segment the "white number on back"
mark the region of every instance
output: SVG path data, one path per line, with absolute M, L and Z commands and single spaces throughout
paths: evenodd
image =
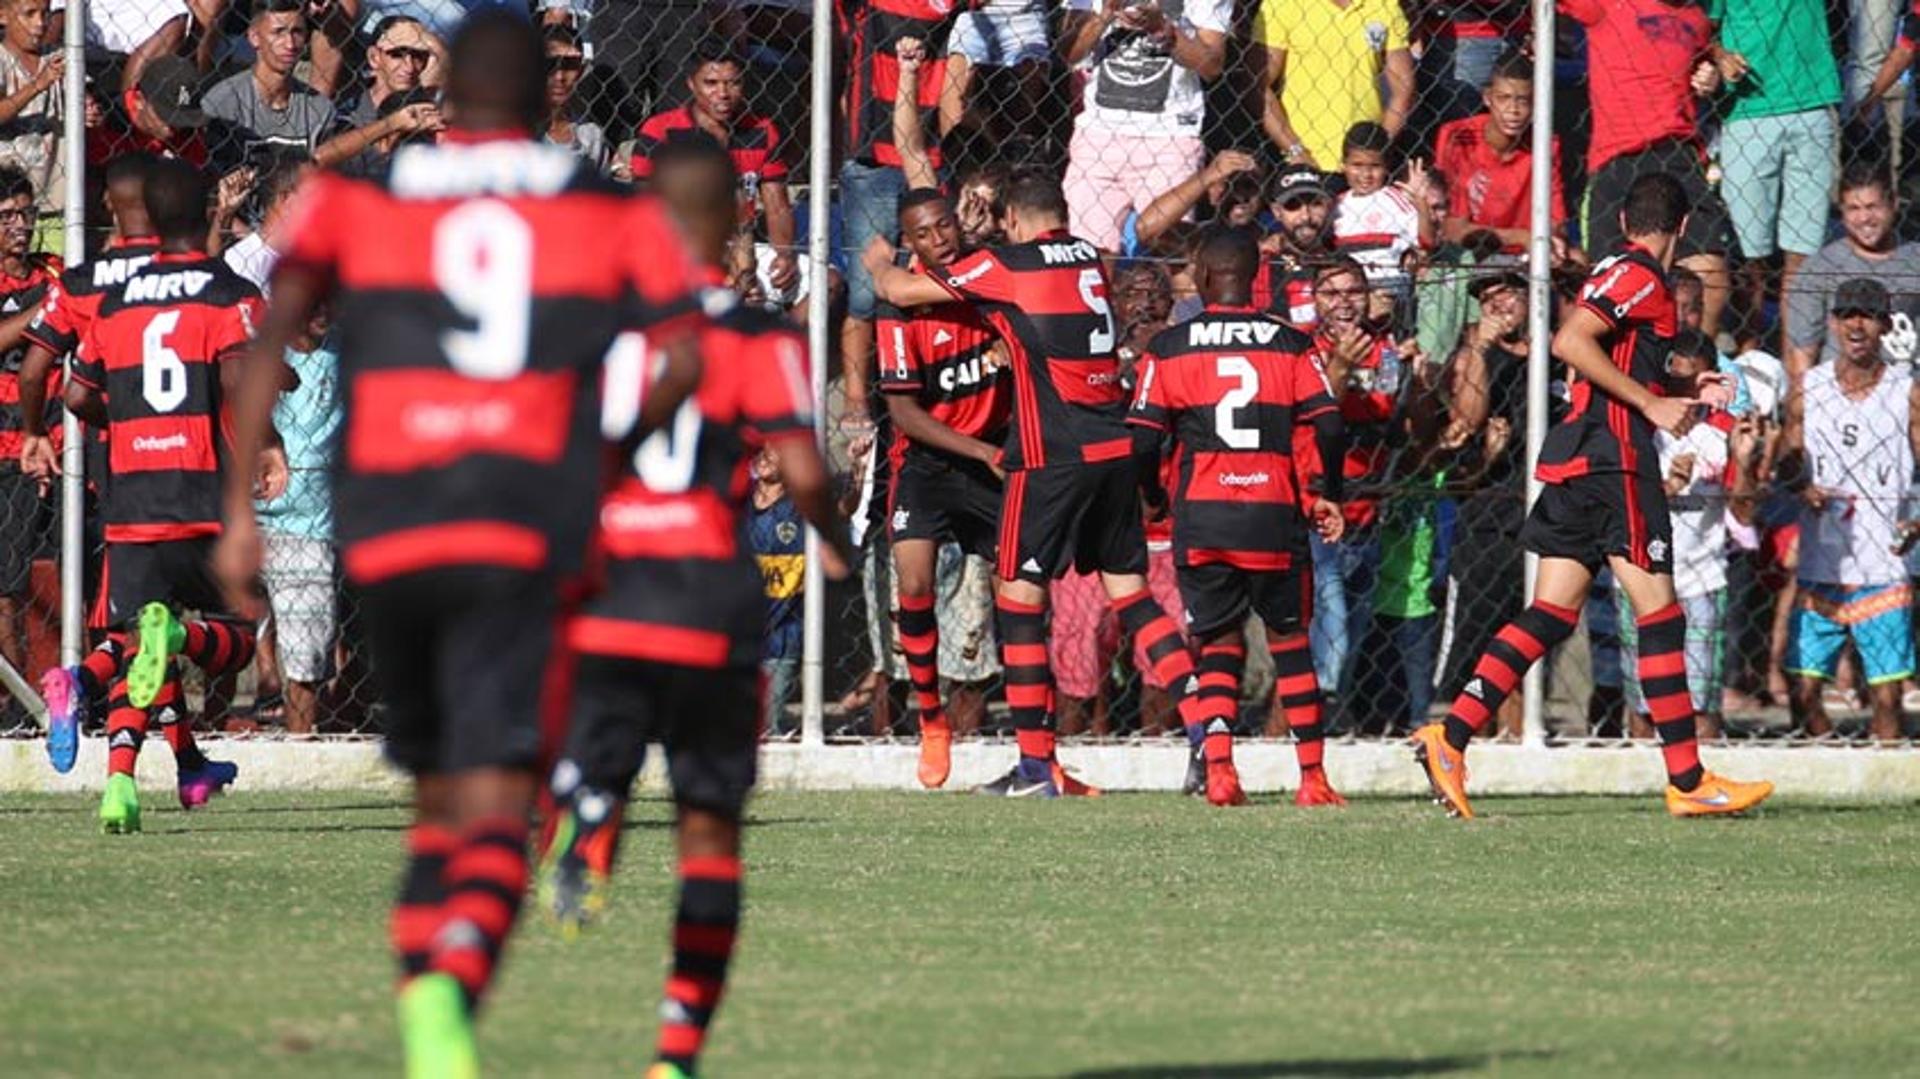
M 683 493 L 692 485 L 703 419 L 696 397 L 690 397 L 679 406 L 670 426 L 650 433 L 635 450 L 632 467 L 649 490 L 663 494 Z M 639 333 L 620 334 L 605 358 L 604 398 L 602 408 L 602 436 L 616 441 L 634 430 L 646 386 L 659 376 L 658 359 Z
M 1244 450 L 1257 449 L 1260 441 L 1258 429 L 1237 426 L 1235 413 L 1252 402 L 1259 392 L 1258 372 L 1246 356 L 1221 356 L 1216 359 L 1216 372 L 1219 378 L 1236 380 L 1237 385 L 1225 394 L 1215 408 L 1215 423 L 1218 436 L 1230 448 Z
M 534 244 L 532 228 L 504 202 L 484 200 L 466 203 L 446 214 L 435 227 L 433 239 L 433 271 L 437 286 L 461 317 L 474 323 L 474 329 L 449 329 L 440 334 L 440 344 L 454 370 L 467 377 L 486 380 L 508 380 L 525 368 L 529 342 Z
M 1105 296 L 1100 294 L 1104 289 L 1105 283 L 1101 270 L 1091 267 L 1081 271 L 1078 281 L 1079 294 L 1091 312 L 1101 317 L 1104 328 L 1092 330 L 1089 337 L 1089 351 L 1097 356 L 1112 352 L 1116 341 L 1116 336 L 1111 308 Z
M 188 383 L 186 366 L 177 352 L 166 345 L 164 339 L 177 328 L 181 318 L 181 312 L 176 309 L 158 312 L 147 324 L 142 337 L 142 394 L 148 405 L 157 413 L 168 413 L 178 408 L 188 396 Z

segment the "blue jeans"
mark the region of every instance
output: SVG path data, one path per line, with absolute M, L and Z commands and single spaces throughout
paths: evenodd
M 761 665 L 763 680 L 763 725 L 769 733 L 784 734 L 798 728 L 798 719 L 789 719 L 786 709 L 793 699 L 797 688 L 800 657 L 763 658 Z
M 1377 533 L 1370 530 L 1359 537 L 1336 544 L 1325 544 L 1316 534 L 1311 538 L 1314 578 L 1314 611 L 1310 626 L 1310 641 L 1317 677 L 1324 692 L 1331 696 L 1342 696 L 1351 688 L 1342 680 L 1351 673 L 1348 660 L 1352 651 L 1365 637 L 1372 615 L 1372 599 L 1381 555 Z
M 1388 733 L 1403 733 L 1423 724 L 1433 698 L 1440 625 L 1438 613 L 1407 619 L 1377 613 L 1358 656 L 1354 659 L 1354 700 L 1349 710 L 1364 731 L 1371 732 L 1384 728 Z
M 840 176 L 840 195 L 843 224 L 843 249 L 846 254 L 850 318 L 870 320 L 874 317 L 876 298 L 872 277 L 862 265 L 861 256 L 874 237 L 884 237 L 893 242 L 898 240 L 898 202 L 906 187 L 905 173 L 897 167 L 870 165 L 850 161 L 843 165 Z

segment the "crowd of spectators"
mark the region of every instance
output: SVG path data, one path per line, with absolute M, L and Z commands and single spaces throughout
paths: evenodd
M 1885 5 L 1862 0 L 1559 0 L 1559 32 L 1539 42 L 1520 0 L 842 0 L 835 4 L 832 146 L 810 143 L 811 0 L 539 0 L 549 67 L 539 136 L 641 186 L 653 147 L 701 131 L 728 146 L 741 177 L 733 283 L 747 299 L 807 317 L 813 288 L 829 292 L 834 445 L 848 472 L 848 509 L 873 517 L 885 500 L 884 409 L 873 376 L 875 295 L 857 254 L 873 236 L 894 236 L 898 198 L 912 186 L 945 185 L 972 245 L 992 241 L 994 193 L 1014 169 L 1046 169 L 1063 178 L 1074 232 L 1113 255 L 1111 293 L 1125 361 L 1160 328 L 1195 314 L 1184 255 L 1202 224 L 1257 228 L 1268 263 L 1257 290 L 1260 305 L 1317 335 L 1354 441 L 1347 460 L 1347 537 L 1315 548 L 1314 658 L 1338 727 L 1404 731 L 1459 688 L 1492 633 L 1520 608 L 1528 308 L 1525 269 L 1534 154 L 1548 154 L 1555 305 L 1571 304 L 1588 267 L 1620 246 L 1618 214 L 1628 186 L 1650 171 L 1679 176 L 1695 203 L 1674 270 L 1682 334 L 1675 379 L 1705 364 L 1737 377 L 1734 408 L 1667 447 L 1677 532 L 1690 617 L 1709 627 L 1720 658 L 1696 705 L 1711 717 L 1788 699 L 1796 537 L 1812 499 L 1780 472 L 1784 410 L 1806 373 L 1842 353 L 1840 284 L 1871 277 L 1888 292 L 1885 358 L 1903 372 L 1920 348 L 1920 248 L 1900 240 L 1906 73 L 1915 42 Z M 34 303 L 31 259 L 62 254 L 67 110 L 84 109 L 89 184 L 114 157 L 136 150 L 192 160 L 220 181 L 215 245 L 247 277 L 266 282 L 277 222 L 307 168 L 373 173 L 406 144 L 438 137 L 445 35 L 468 9 L 502 0 L 103 0 L 87 5 L 87 93 L 68 101 L 58 43 L 65 14 L 44 0 L 0 0 L 0 192 L 21 192 L 0 204 L 0 344 L 18 367 L 18 313 Z M 335 586 L 326 512 L 325 456 L 337 414 L 324 321 L 293 356 L 304 386 L 280 406 L 298 481 L 268 514 L 275 647 L 264 649 L 257 697 L 304 731 L 345 712 L 353 626 Z M 1053 652 L 1065 730 L 1156 732 L 1167 722 L 1166 688 L 1122 678 L 1129 648 L 1081 580 L 1056 586 Z M 863 656 L 841 702 L 857 728 L 884 731 L 901 716 L 885 527 L 869 527 L 860 596 L 836 607 L 835 654 Z M 961 730 L 989 722 L 995 669 L 987 565 L 951 549 L 940 558 L 941 668 Z M 793 696 L 800 580 L 796 526 L 770 481 L 756 488 L 753 535 L 770 588 L 768 675 L 777 706 Z M 24 669 L 34 587 L 20 552 L 51 553 L 52 505 L 32 502 L 7 464 L 0 612 L 0 653 Z M 1633 687 L 1622 684 L 1616 605 L 1603 579 L 1588 613 L 1589 662 L 1575 662 L 1595 729 L 1631 728 Z M 1557 133 L 1547 148 L 1532 142 L 1535 48 L 1553 51 Z M 808 199 L 831 198 L 833 270 L 818 282 L 804 257 Z M 833 154 L 831 192 L 806 190 L 810 154 Z M 1865 676 L 1843 664 L 1830 704 L 1866 691 Z M 1266 693 L 1256 664 L 1246 696 Z

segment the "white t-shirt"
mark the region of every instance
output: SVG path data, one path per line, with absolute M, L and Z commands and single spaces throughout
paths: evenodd
M 92 0 L 86 6 L 87 24 L 85 38 L 87 45 L 120 54 L 130 54 L 173 19 L 190 16 L 190 10 L 185 0 Z M 64 11 L 64 0 L 57 0 L 49 6 L 51 11 Z
M 1120 134 L 1199 137 L 1205 112 L 1204 83 L 1196 73 L 1174 62 L 1171 49 L 1116 24 L 1107 30 L 1083 64 L 1089 73 L 1078 125 Z M 1198 30 L 1228 32 L 1232 10 L 1231 0 L 1159 0 L 1159 7 L 1182 33 L 1190 35 Z M 1066 10 L 1093 13 L 1100 9 L 1099 0 L 1067 0 Z
M 1729 434 L 1710 423 L 1696 423 L 1685 435 L 1676 437 L 1663 431 L 1655 433 L 1662 477 L 1679 456 L 1693 455 L 1692 479 L 1680 492 L 1669 496 L 1675 590 L 1680 599 L 1709 595 L 1727 587 L 1728 537 L 1727 517 L 1729 489 L 1726 483 L 1730 445 Z
M 1336 199 L 1333 221 L 1333 243 L 1339 253 L 1352 256 L 1364 267 L 1370 285 L 1381 286 L 1398 284 L 1405 280 L 1402 258 L 1406 253 L 1419 247 L 1420 214 L 1412 199 L 1400 188 L 1390 184 L 1368 195 L 1357 195 L 1349 189 Z
M 1798 576 L 1801 581 L 1862 587 L 1905 581 L 1907 572 L 1904 560 L 1892 551 L 1914 464 L 1908 433 L 1911 372 L 1907 367 L 1886 365 L 1873 389 L 1861 400 L 1852 400 L 1841 390 L 1833 363 L 1820 363 L 1803 376 L 1804 437 L 1814 483 L 1831 492 L 1822 511 L 1801 507 Z
M 272 271 L 280 255 L 266 243 L 261 230 L 255 230 L 239 240 L 225 250 L 223 258 L 230 269 L 259 288 L 264 295 L 268 292 Z

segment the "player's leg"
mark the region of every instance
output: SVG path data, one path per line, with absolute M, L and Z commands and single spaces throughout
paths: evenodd
M 1058 479 L 1045 472 L 1025 471 L 1009 475 L 1003 496 L 995 594 L 995 622 L 1000 648 L 1006 699 L 1020 757 L 1014 769 L 996 781 L 979 788 L 980 793 L 1007 796 L 1057 796 L 1059 791 L 1051 776 L 1055 757 L 1051 678 L 1046 637 L 1047 582 L 1057 577 L 1071 557 L 1062 543 L 1056 515 L 1060 500 L 1052 497 Z
M 566 743 L 549 781 L 556 814 L 549 834 L 544 837 L 538 876 L 540 904 L 568 936 L 578 932 L 604 909 L 629 792 L 644 760 L 647 732 L 664 718 L 657 698 L 655 665 L 583 655 L 577 662 Z
M 945 784 L 950 768 L 951 728 L 942 706 L 938 672 L 939 632 L 936 614 L 935 575 L 938 546 L 933 538 L 902 538 L 896 530 L 893 553 L 899 596 L 897 623 L 899 638 L 908 670 L 922 737 L 918 777 L 923 786 L 933 790 Z
M 741 835 L 744 806 L 756 779 L 756 706 L 750 678 L 730 671 L 680 671 L 677 714 L 681 719 L 669 737 L 669 767 L 677 805 L 678 895 L 672 939 L 673 965 L 667 980 L 655 1065 L 648 1079 L 683 1079 L 694 1074 L 705 1037 L 723 996 L 742 911 Z M 699 722 L 683 722 L 698 713 Z
M 1325 730 L 1323 688 L 1319 682 L 1311 646 L 1310 627 L 1319 614 L 1314 606 L 1316 586 L 1312 572 L 1303 568 L 1260 574 L 1253 578 L 1253 608 L 1264 624 L 1269 654 L 1275 669 L 1275 709 L 1282 714 L 1293 741 L 1301 778 L 1294 802 L 1301 807 L 1345 805 L 1345 801 L 1332 787 L 1324 768 Z
M 1232 724 L 1238 719 L 1239 689 L 1246 662 L 1246 645 L 1243 628 L 1250 605 L 1250 575 L 1232 567 L 1218 564 L 1176 568 L 1178 596 L 1199 652 L 1195 676 L 1196 689 L 1188 696 L 1188 708 L 1193 720 L 1186 729 L 1194 750 L 1185 787 L 1189 794 L 1203 794 L 1213 805 L 1236 806 L 1247 802 L 1233 759 Z M 1199 774 L 1195 777 L 1192 760 L 1199 760 Z
M 94 709 L 105 704 L 108 686 L 120 676 L 128 641 L 125 632 L 116 630 L 109 633 L 77 665 L 52 667 L 43 672 L 39 681 L 39 690 L 48 710 L 47 750 L 53 767 L 62 774 L 71 770 L 77 757 L 80 729 Z

